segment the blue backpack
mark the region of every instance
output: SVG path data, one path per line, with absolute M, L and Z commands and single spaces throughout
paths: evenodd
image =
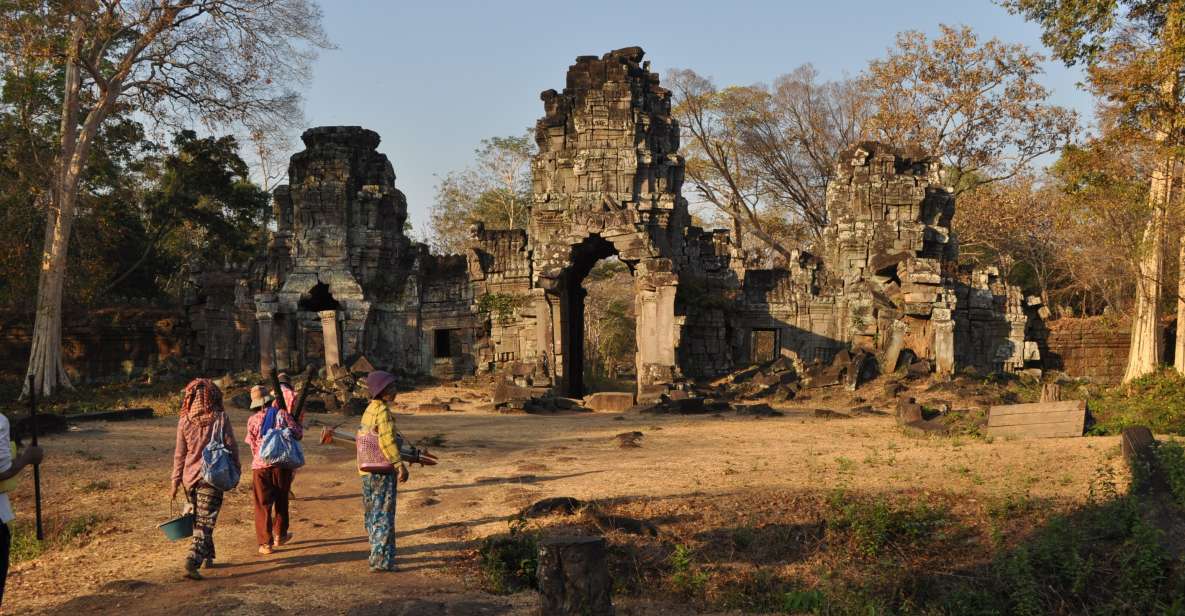
M 303 450 L 299 442 L 292 436 L 290 428 L 286 424 L 282 426 L 282 416 L 269 410 L 264 419 L 264 423 L 261 427 L 264 432 L 263 440 L 259 451 L 259 457 L 266 465 L 289 469 L 295 469 L 305 465 L 305 459 Z M 267 421 L 272 417 L 276 418 L 271 422 Z M 275 424 L 269 427 L 267 423 Z
M 220 491 L 229 491 L 234 489 L 240 481 L 241 469 L 235 464 L 232 454 L 225 444 L 225 415 L 222 415 L 212 429 L 210 439 L 202 454 L 201 480 Z

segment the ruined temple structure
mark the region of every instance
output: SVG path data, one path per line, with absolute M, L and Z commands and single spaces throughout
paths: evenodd
M 829 224 L 819 245 L 781 269 L 748 270 L 726 231 L 693 227 L 681 189 L 685 169 L 669 94 L 636 47 L 576 59 L 563 90 L 543 92 L 544 114 L 534 129 L 539 151 L 533 162 L 533 206 L 526 230 L 496 230 L 474 225 L 465 255 L 437 256 L 405 236 L 406 202 L 375 132 L 356 127 L 316 127 L 302 135 L 306 149 L 292 157 L 288 184 L 275 192 L 275 230 L 267 255 L 242 268 L 197 273 L 190 308 L 195 340 L 209 369 L 299 369 L 312 360 L 335 369 L 363 356 L 374 366 L 445 378 L 492 371 L 520 385 L 572 396 L 583 393 L 584 279 L 597 261 L 615 255 L 632 272 L 637 323 L 637 398 L 640 403 L 753 362 L 788 356 L 801 368 L 829 360 L 842 349 L 863 349 L 878 356 L 883 371 L 923 359 L 941 376 L 967 365 L 984 370 L 1015 370 L 1038 361 L 1039 306 L 1005 283 L 996 271 L 960 267 L 950 222 L 956 210 L 953 195 L 941 185 L 939 161 L 921 152 L 874 143 L 855 144 L 841 156 L 827 192 Z

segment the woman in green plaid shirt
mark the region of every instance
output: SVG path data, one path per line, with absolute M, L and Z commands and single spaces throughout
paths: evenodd
M 368 375 L 367 386 L 372 399 L 361 419 L 362 430 L 376 429 L 382 454 L 397 468 L 394 474 L 361 472 L 365 525 L 371 547 L 369 561 L 371 572 L 395 571 L 395 522 L 397 483 L 406 482 L 409 476 L 407 466 L 402 463 L 397 442 L 394 411 L 391 406 L 396 394 L 395 377 L 389 373 L 375 370 Z

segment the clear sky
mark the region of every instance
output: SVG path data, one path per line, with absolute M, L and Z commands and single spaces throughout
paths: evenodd
M 521 133 L 543 114 L 539 92 L 563 86 L 566 69 L 578 55 L 596 55 L 635 44 L 646 50 L 652 69 L 664 75 L 670 68 L 691 68 L 722 86 L 770 81 L 804 63 L 812 63 L 825 79 L 851 76 L 862 70 L 870 59 L 883 56 L 899 31 L 914 29 L 933 35 L 941 24 L 968 24 L 984 38 L 996 37 L 1042 49 L 1037 28 L 988 0 L 697 1 L 655 2 L 488 1 L 322 0 L 326 31 L 338 49 L 322 52 L 305 95 L 307 125 L 360 125 L 377 131 L 383 139 L 379 148 L 394 163 L 398 187 L 406 193 L 416 237 L 427 230 L 427 213 L 439 177 L 469 164 L 475 147 L 482 138 Z M 1089 96 L 1077 88 L 1081 73 L 1050 61 L 1044 80 L 1058 104 L 1075 107 L 1087 118 L 1092 108 Z

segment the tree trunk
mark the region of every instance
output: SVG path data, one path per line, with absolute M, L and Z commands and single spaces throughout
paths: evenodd
M 73 195 L 59 186 L 54 188 L 55 202 L 48 216 L 44 250 L 39 282 L 36 313 L 31 344 L 30 358 L 26 375 L 34 376 L 34 382 L 40 396 L 49 396 L 62 387 L 70 388 L 71 384 L 62 361 L 61 327 L 62 323 L 62 293 L 64 285 L 69 239 L 75 212 Z M 28 395 L 27 378 L 22 395 Z
M 1179 253 L 1178 257 L 1179 273 L 1177 291 L 1177 320 L 1174 350 L 1174 366 L 1178 373 L 1185 374 L 1185 234 L 1182 234 L 1179 244 Z
M 1136 284 L 1136 302 L 1132 322 L 1129 354 L 1123 382 L 1127 382 L 1157 370 L 1161 357 L 1161 345 L 1158 310 L 1161 299 L 1161 282 L 1164 257 L 1165 205 L 1168 201 L 1172 176 L 1172 161 L 1167 159 L 1153 170 L 1150 186 L 1149 200 L 1152 207 L 1152 216 L 1147 225 L 1141 247 Z

